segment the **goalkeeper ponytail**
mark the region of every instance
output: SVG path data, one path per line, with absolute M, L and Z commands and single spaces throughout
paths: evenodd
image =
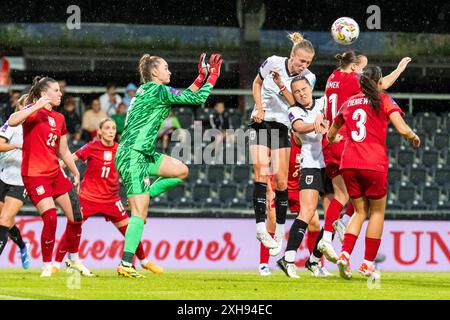
M 153 69 L 157 66 L 160 61 L 161 58 L 157 56 L 152 56 L 149 54 L 144 54 L 141 58 L 139 64 L 139 71 L 140 75 L 141 83 L 146 83 L 152 81 L 152 69 Z

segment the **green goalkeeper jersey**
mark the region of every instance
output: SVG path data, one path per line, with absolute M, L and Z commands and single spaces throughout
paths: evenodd
M 119 149 L 123 148 L 136 150 L 148 155 L 152 155 L 155 151 L 157 136 L 162 123 L 168 116 L 170 112 L 170 108 L 172 104 L 190 104 L 194 105 L 203 104 L 208 97 L 213 87 L 211 84 L 207 83 L 203 86 L 195 93 L 188 89 L 181 91 L 165 85 L 149 82 L 140 86 L 130 104 L 125 123 L 125 127 L 119 145 Z

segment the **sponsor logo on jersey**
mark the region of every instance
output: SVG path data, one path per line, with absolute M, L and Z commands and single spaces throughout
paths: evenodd
M 305 181 L 307 185 L 311 185 L 313 183 L 314 177 L 313 175 L 308 175 L 305 177 Z
M 266 64 L 267 64 L 269 59 L 267 59 L 262 63 L 261 68 L 264 68 Z
M 45 192 L 45 190 L 43 186 L 42 185 L 36 188 L 36 191 L 39 196 L 44 194 Z
M 54 118 L 49 116 L 48 117 L 49 125 L 53 128 L 57 127 L 56 126 L 56 122 Z
M 176 89 L 177 88 L 169 87 L 169 92 L 177 96 L 179 96 L 181 93 L 181 91 Z
M 112 159 L 112 152 L 110 151 L 104 151 L 104 161 L 111 161 Z
M 9 126 L 8 123 L 6 123 L 2 126 L 1 131 L 1 132 L 5 133 L 7 130 Z
M 294 120 L 295 116 L 294 117 L 293 113 L 290 112 L 289 115 L 289 120 L 292 121 Z
M 144 183 L 146 186 L 150 186 L 150 176 L 149 178 L 148 176 L 144 178 Z

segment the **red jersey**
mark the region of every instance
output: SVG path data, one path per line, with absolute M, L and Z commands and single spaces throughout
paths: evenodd
M 118 181 L 119 177 L 114 161 L 118 145 L 115 141 L 112 146 L 106 146 L 99 140 L 90 142 L 78 150 L 75 154 L 78 158 L 84 161 L 87 161 L 87 168 L 82 183 L 80 196 L 89 201 L 98 202 L 111 202 L 120 199 L 119 190 L 120 189 Z
M 56 176 L 60 168 L 58 158 L 58 152 L 61 136 L 67 135 L 66 123 L 63 115 L 53 110 L 42 108 L 28 117 L 23 124 L 23 159 L 21 169 L 22 176 L 34 177 L 39 176 L 49 177 Z M 33 105 L 25 107 L 28 108 Z
M 299 190 L 300 168 L 300 163 L 301 145 L 298 145 L 295 141 L 292 135 L 291 136 L 291 141 L 290 158 L 289 162 L 288 181 L 288 189 L 291 190 Z
M 335 119 L 336 123 L 342 124 L 345 123 L 347 132 L 348 139 L 346 140 L 344 150 L 342 155 L 340 169 L 363 169 L 383 172 L 387 172 L 388 168 L 388 159 L 386 147 L 386 139 L 390 114 L 394 112 L 400 112 L 403 117 L 403 112 L 394 100 L 387 94 L 381 92 L 381 98 L 380 111 L 376 112 L 369 104 L 368 99 L 361 93 L 352 97 L 343 105 Z
M 329 77 L 326 84 L 325 95 L 327 106 L 325 112 L 325 119 L 330 120 L 330 127 L 331 127 L 333 120 L 338 112 L 343 103 L 347 101 L 351 97 L 359 93 L 360 89 L 358 74 L 354 72 L 348 73 L 337 70 L 334 70 L 332 74 Z M 343 137 L 344 141 L 346 137 L 346 131 L 344 126 L 339 132 Z M 323 147 L 327 146 L 328 142 L 325 137 L 323 140 Z

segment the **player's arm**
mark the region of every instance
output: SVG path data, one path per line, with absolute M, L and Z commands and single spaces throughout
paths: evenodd
M 256 114 L 252 116 L 252 118 L 255 122 L 260 123 L 264 118 L 264 110 L 263 108 L 261 95 L 263 83 L 263 79 L 261 77 L 259 73 L 255 78 L 253 82 L 252 88 L 252 92 L 256 107 L 257 112 Z
M 394 83 L 404 71 L 411 60 L 412 59 L 408 57 L 404 57 L 400 62 L 397 67 L 393 72 L 386 76 L 382 78 L 382 86 L 383 90 L 385 90 L 392 86 Z
M 304 111 L 299 107 L 293 107 L 289 109 L 289 118 L 291 122 L 292 129 L 296 132 L 302 134 L 306 134 L 314 132 L 325 134 L 328 129 L 328 125 L 324 122 L 323 115 L 316 115 L 316 121 L 312 123 L 306 123 L 305 120 L 307 115 L 305 111 Z M 317 128 L 317 123 L 320 123 L 320 129 Z
M 22 147 L 22 145 L 16 144 L 12 144 L 8 143 L 9 139 L 6 137 L 2 136 L 0 136 L 0 152 L 7 152 L 12 150 L 21 149 Z
M 342 111 L 344 110 L 345 106 L 346 105 L 343 105 L 333 120 L 333 123 L 327 133 L 326 137 L 327 141 L 331 144 L 336 143 L 342 140 L 342 136 L 338 134 L 339 130 L 341 129 L 345 122 L 344 115 L 343 117 Z
M 401 135 L 409 141 L 415 149 L 419 148 L 421 142 L 419 137 L 408 125 L 404 120 L 400 112 L 393 112 L 389 114 L 389 118 L 393 125 L 399 133 Z
M 78 192 L 79 192 L 80 184 L 80 175 L 78 170 L 75 164 L 72 154 L 69 149 L 68 146 L 67 139 L 67 135 L 63 135 L 60 139 L 59 150 L 59 155 L 60 157 L 67 167 L 71 172 L 74 178 L 74 186 L 76 187 L 77 191 Z
M 51 102 L 51 99 L 46 96 L 43 96 L 32 106 L 28 108 L 25 108 L 12 114 L 11 115 L 8 120 L 8 124 L 12 127 L 15 127 L 22 124 L 29 117 L 37 111 L 41 109 L 47 105 Z
M 64 161 L 60 160 L 59 163 L 61 168 L 63 169 L 67 168 L 67 167 Z M 76 155 L 76 153 L 73 153 L 72 156 L 74 162 L 76 163 L 79 159 Z
M 272 70 L 271 73 L 273 80 L 278 87 L 280 91 L 283 95 L 286 100 L 290 106 L 292 106 L 296 104 L 296 102 L 291 92 L 289 92 L 284 84 L 281 79 L 281 77 L 278 71 L 274 70 Z

